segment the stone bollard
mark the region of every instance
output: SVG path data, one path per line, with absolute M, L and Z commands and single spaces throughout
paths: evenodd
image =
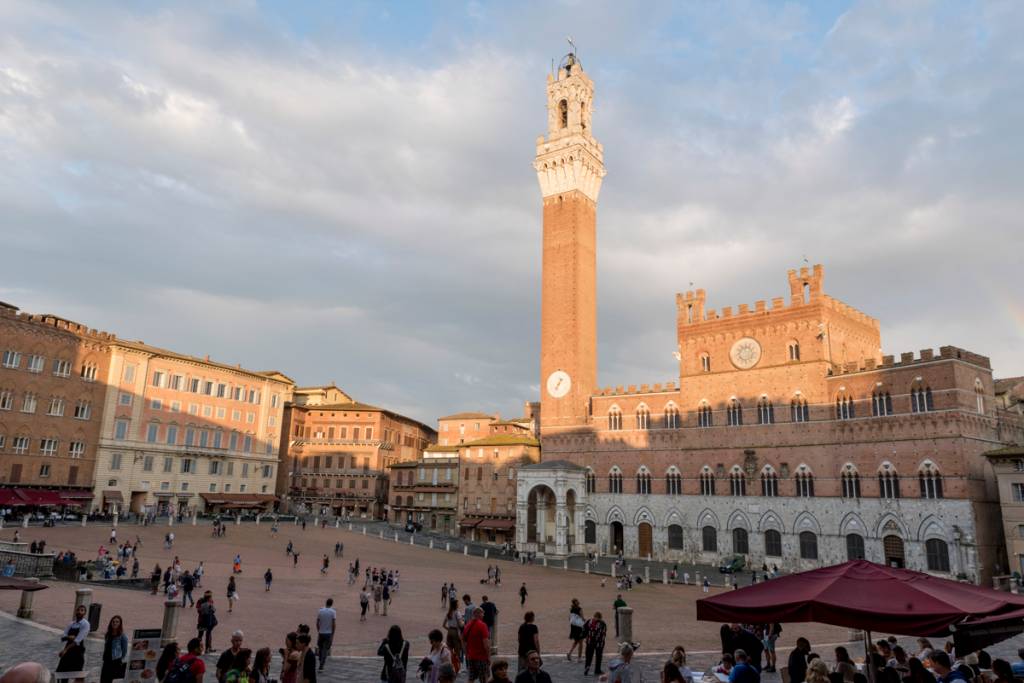
M 84 515 L 83 514 L 81 521 L 81 525 L 84 529 L 86 527 L 87 523 L 87 517 Z
M 446 542 L 445 545 L 445 551 L 448 552 L 451 550 L 450 543 Z
M 496 613 L 494 620 L 494 625 L 490 632 L 491 652 L 492 657 L 498 655 L 498 616 Z
M 92 589 L 86 588 L 81 588 L 75 590 L 75 606 L 73 612 L 82 604 L 86 607 L 87 611 L 92 602 Z
M 259 514 L 257 514 L 255 518 L 255 524 L 257 527 L 260 526 L 261 519 L 261 515 Z
M 410 534 L 409 544 L 411 545 L 415 545 L 415 540 L 414 542 L 415 537 L 413 533 L 411 536 Z
M 384 537 L 383 531 L 382 529 L 379 533 L 379 537 L 382 541 Z M 396 541 L 397 539 L 397 533 L 396 535 Z
M 169 527 L 173 527 L 174 523 L 174 516 L 173 514 L 169 514 L 168 519 L 168 525 Z
M 663 568 L 662 571 L 662 582 L 664 585 L 668 585 L 669 581 L 668 572 L 668 570 Z
M 545 567 L 549 566 L 548 565 L 548 559 L 546 555 L 542 558 L 542 565 Z
M 435 540 L 431 539 L 429 541 L 429 548 L 432 549 L 434 548 L 434 541 Z
M 351 522 L 349 522 L 347 526 L 349 532 L 353 531 L 353 526 Z
M 240 514 L 235 516 L 235 522 L 236 526 L 241 524 L 241 516 Z
M 29 525 L 29 519 L 28 515 L 24 515 L 22 519 L 22 527 L 27 529 Z
M 119 513 L 115 511 L 113 515 L 112 525 L 115 529 L 118 525 L 119 519 Z
M 397 543 L 399 542 L 399 536 L 397 532 L 395 532 L 394 535 L 394 542 Z
M 563 570 L 566 571 L 567 571 L 568 567 L 568 559 L 566 558 L 564 559 L 563 560 Z
M 336 518 L 335 524 L 335 528 L 338 529 L 340 528 L 340 524 L 341 522 L 340 518 Z
M 362 533 L 364 536 L 367 535 L 367 528 L 364 526 L 362 529 Z
M 0 517 L 0 529 L 3 529 L 4 527 L 4 519 L 1 515 Z
M 295 527 L 299 525 L 299 520 L 297 516 L 296 516 L 294 520 Z
M 644 579 L 645 583 L 650 584 L 650 567 L 645 565 L 644 570 Z
M 623 607 L 619 607 L 617 614 L 619 622 L 620 643 L 633 643 L 632 624 L 632 619 L 633 609 L 627 606 Z
M 586 574 L 590 574 L 590 562 L 586 560 L 585 565 L 585 569 L 584 573 Z
M 464 552 L 464 556 L 468 556 L 468 546 L 463 545 L 465 546 L 463 548 Z
M 483 554 L 484 559 L 488 559 L 489 551 L 489 549 L 485 548 L 484 551 L 484 556 Z
M 611 578 L 614 578 L 613 579 L 617 578 L 616 572 L 617 568 L 616 569 L 616 564 L 613 562 L 611 565 Z
M 693 585 L 700 586 L 701 584 L 701 576 L 699 571 L 695 572 L 695 584 Z
M 25 619 L 31 619 L 33 611 L 33 602 L 35 591 L 23 590 L 21 595 L 21 599 L 19 607 L 17 611 L 17 617 Z M 34 583 L 38 583 L 39 579 L 35 577 L 25 579 Z
M 165 600 L 162 626 L 161 633 L 161 646 L 164 647 L 172 642 L 175 642 L 178 623 L 179 611 L 179 606 L 176 600 Z
M 192 526 L 197 526 L 197 521 L 198 521 L 197 517 L 197 513 L 194 512 L 192 516 L 191 523 Z

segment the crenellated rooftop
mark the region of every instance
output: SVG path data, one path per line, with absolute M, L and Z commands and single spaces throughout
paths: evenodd
M 636 385 L 609 387 L 605 387 L 596 391 L 595 396 L 612 396 L 635 395 L 659 393 L 675 393 L 677 389 L 675 382 L 670 381 L 663 384 L 657 383 L 652 385 L 644 384 L 638 386 Z
M 935 349 L 922 349 L 915 355 L 914 351 L 900 353 L 898 359 L 893 355 L 883 355 L 880 364 L 875 359 L 870 358 L 859 361 L 852 361 L 836 366 L 836 372 L 834 376 L 838 376 L 861 372 L 885 369 L 907 367 L 942 360 L 961 360 L 991 370 L 990 358 L 953 346 L 941 346 L 936 354 Z
M 112 341 L 118 339 L 115 334 L 91 328 L 71 320 L 50 314 L 34 314 L 23 311 L 12 305 L 0 301 L 0 318 L 8 318 L 27 323 L 47 325 L 56 329 L 63 330 L 77 335 L 105 341 Z

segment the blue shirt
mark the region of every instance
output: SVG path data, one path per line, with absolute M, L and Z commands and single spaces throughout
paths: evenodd
M 760 683 L 760 676 L 755 668 L 746 663 L 737 663 L 731 670 L 729 676 L 729 683 Z
M 1019 660 L 1012 663 L 1011 666 L 1012 672 L 1015 676 L 1020 677 L 1024 677 L 1024 660 Z

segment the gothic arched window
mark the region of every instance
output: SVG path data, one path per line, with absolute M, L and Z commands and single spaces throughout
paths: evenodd
M 798 341 L 791 341 L 788 345 L 788 356 L 790 361 L 800 361 L 800 347 Z
M 836 419 L 843 420 L 851 419 L 855 417 L 854 400 L 848 395 L 838 395 L 836 401 Z
M 893 414 L 893 407 L 891 395 L 888 391 L 876 390 L 872 395 L 872 416 L 885 416 Z
M 976 409 L 978 414 L 985 414 L 984 387 L 980 379 L 976 379 L 975 384 Z
M 622 429 L 622 414 L 618 407 L 613 406 L 609 411 L 608 418 L 609 430 L 617 431 Z
M 849 465 L 841 474 L 841 479 L 842 497 L 848 499 L 858 499 L 861 497 L 860 488 L 860 480 L 858 472 Z
M 934 406 L 932 394 L 930 387 L 926 386 L 918 386 L 911 389 L 911 408 L 914 413 L 926 412 L 934 410 Z
M 671 495 L 682 495 L 682 481 L 681 474 L 675 466 L 671 466 L 666 474 L 666 494 Z
M 588 469 L 585 476 L 585 485 L 587 493 L 596 493 L 596 476 L 592 470 Z
M 701 353 L 699 357 L 701 369 L 702 372 L 710 372 L 711 370 L 710 356 L 706 353 Z
M 762 397 L 757 405 L 758 415 L 758 424 L 774 424 L 774 410 L 773 405 L 766 397 Z
M 567 100 L 564 99 L 559 102 L 559 119 L 561 128 L 567 128 L 568 122 L 568 105 Z
M 665 409 L 664 413 L 665 419 L 665 427 L 669 429 L 676 429 L 680 427 L 679 413 L 678 408 L 673 404 L 669 404 Z
M 730 474 L 730 494 L 733 496 L 746 496 L 746 480 L 742 471 L 735 467 Z
M 638 408 L 636 414 L 636 428 L 639 430 L 645 430 L 649 429 L 650 421 L 650 410 L 645 406 L 643 405 Z
M 767 497 L 778 497 L 778 478 L 775 472 L 771 470 L 765 470 L 761 475 L 761 482 L 762 496 Z
M 710 496 L 715 495 L 715 478 L 713 473 L 708 469 L 706 469 L 700 473 L 700 483 L 701 495 Z
M 900 499 L 900 483 L 898 474 L 889 466 L 883 464 L 883 469 L 878 473 L 879 485 L 879 497 L 885 499 Z
M 796 487 L 796 497 L 814 497 L 814 478 L 812 473 L 808 470 L 800 470 L 794 476 Z
M 609 493 L 618 494 L 622 494 L 622 477 L 621 472 L 618 467 L 613 467 L 608 476 L 609 484 Z
M 649 495 L 651 492 L 651 476 L 649 472 L 646 468 L 642 468 L 637 472 L 636 479 L 636 493 L 642 495 Z
M 940 474 L 936 467 L 930 462 L 926 462 L 922 466 L 919 472 L 920 497 L 926 499 L 943 499 L 942 479 Z
M 803 397 L 798 395 L 793 398 L 791 402 L 791 422 L 809 422 L 809 409 L 807 401 Z

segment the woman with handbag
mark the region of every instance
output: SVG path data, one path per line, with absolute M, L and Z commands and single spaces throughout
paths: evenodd
M 128 637 L 124 634 L 123 621 L 121 616 L 115 615 L 110 619 L 104 638 L 100 683 L 110 683 L 116 679 L 123 679 L 125 675 L 128 650 Z
M 574 650 L 578 651 L 577 659 L 582 659 L 584 655 L 584 644 L 585 638 L 583 613 L 578 599 L 573 598 L 571 602 L 570 613 L 570 632 L 569 636 L 571 643 L 570 649 L 567 654 L 567 660 L 572 661 L 572 655 Z

